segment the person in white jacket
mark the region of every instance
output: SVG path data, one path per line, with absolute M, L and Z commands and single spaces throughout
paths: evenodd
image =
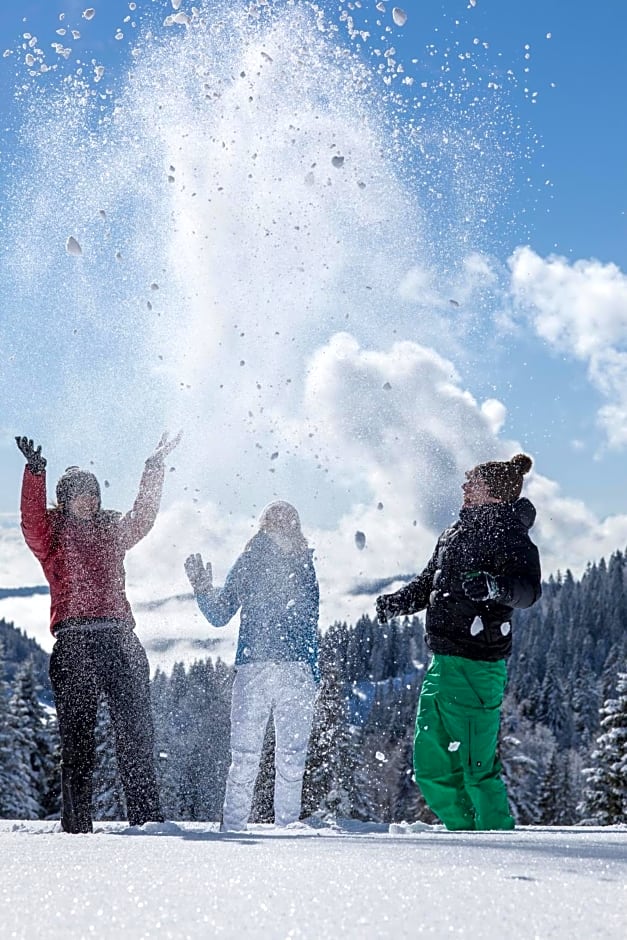
M 318 657 L 318 632 L 319 590 L 312 558 L 313 553 L 303 535 L 297 510 L 287 502 L 277 501 L 268 505 L 261 514 L 259 528 L 231 569 L 221 590 L 213 587 L 211 564 L 204 565 L 201 554 L 190 555 L 185 562 L 185 568 L 201 612 L 216 627 L 224 626 L 240 609 L 240 621 L 231 712 L 231 742 L 232 760 L 228 775 L 222 821 L 223 831 L 246 830 L 269 715 L 273 714 L 276 741 L 275 760 L 276 773 L 274 798 L 275 824 L 285 826 L 298 820 L 301 808 L 302 782 L 319 678 Z

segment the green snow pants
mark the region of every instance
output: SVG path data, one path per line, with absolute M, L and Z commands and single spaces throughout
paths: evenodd
M 488 662 L 435 654 L 424 679 L 418 705 L 414 745 L 414 765 L 415 779 L 428 805 L 449 830 L 473 830 L 514 829 L 515 822 L 509 810 L 506 788 L 500 775 L 502 767 L 496 755 L 500 720 L 500 710 L 507 678 L 505 661 Z

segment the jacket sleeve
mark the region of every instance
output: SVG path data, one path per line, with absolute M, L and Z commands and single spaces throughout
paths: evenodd
M 538 549 L 526 535 L 518 541 L 512 548 L 507 560 L 496 578 L 500 593 L 497 601 L 513 608 L 527 608 L 532 606 L 540 597 L 542 593 L 541 580 L 541 570 Z
M 162 462 L 154 463 L 147 460 L 141 479 L 138 492 L 132 510 L 122 517 L 119 523 L 120 541 L 127 551 L 149 533 L 154 524 L 159 508 L 162 493 L 164 478 L 164 467 Z
M 21 496 L 21 528 L 27 545 L 39 561 L 43 561 L 49 553 L 52 541 L 52 526 L 49 515 L 46 509 L 46 477 L 45 473 L 34 474 L 25 466 L 23 478 Z
M 432 556 L 424 570 L 405 586 L 395 593 L 387 596 L 391 599 L 391 610 L 394 614 L 407 615 L 421 611 L 427 607 L 433 586 L 434 576 L 437 569 L 437 560 L 439 549 L 439 541 Z
M 208 621 L 215 627 L 223 627 L 230 621 L 241 605 L 240 590 L 241 575 L 245 564 L 243 554 L 238 559 L 231 569 L 222 588 L 215 588 L 210 592 L 196 596 L 199 609 Z

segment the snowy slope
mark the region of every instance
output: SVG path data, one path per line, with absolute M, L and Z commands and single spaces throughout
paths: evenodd
M 0 856 L 4 864 L 0 888 L 0 920 L 3 938 L 152 938 L 249 937 L 278 938 L 394 937 L 551 938 L 623 938 L 627 921 L 627 827 L 555 829 L 532 827 L 506 833 L 389 832 L 385 826 L 349 823 L 342 827 L 277 829 L 257 824 L 244 834 L 222 834 L 211 823 L 149 824 L 142 830 L 124 828 L 122 823 L 99 824 L 93 836 L 67 836 L 49 822 L 19 823 L 4 820 L 0 822 Z

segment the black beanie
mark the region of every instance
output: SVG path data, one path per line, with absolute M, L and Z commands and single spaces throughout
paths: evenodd
M 101 495 L 100 486 L 95 475 L 88 471 L 81 470 L 80 467 L 72 466 L 67 468 L 64 473 L 57 482 L 56 491 L 57 504 L 64 510 L 70 500 L 77 495 L 90 494 L 97 496 L 100 507 Z
M 519 498 L 523 483 L 523 476 L 528 473 L 532 466 L 532 459 L 524 454 L 517 454 L 508 461 L 496 461 L 488 462 L 476 466 L 474 470 L 485 482 L 491 496 L 504 502 L 513 502 Z

